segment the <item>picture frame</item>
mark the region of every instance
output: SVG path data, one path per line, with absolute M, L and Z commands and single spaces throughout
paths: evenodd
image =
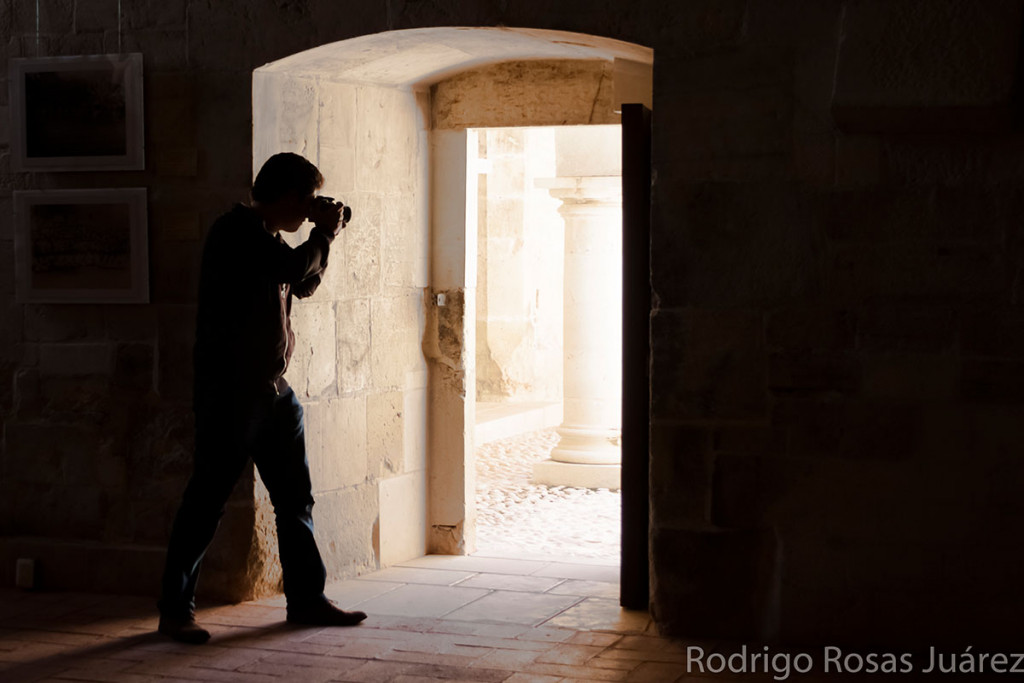
M 12 169 L 21 171 L 143 170 L 145 165 L 143 105 L 142 53 L 11 59 L 9 69 L 11 121 L 11 149 Z
M 145 188 L 118 188 L 114 189 L 74 189 L 19 191 L 13 193 L 15 240 L 16 303 L 149 303 L 147 196 Z

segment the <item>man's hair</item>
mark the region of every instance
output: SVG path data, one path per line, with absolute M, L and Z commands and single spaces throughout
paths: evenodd
M 320 171 L 309 161 L 300 155 L 288 152 L 274 154 L 263 165 L 256 177 L 251 190 L 252 199 L 263 204 L 272 203 L 293 192 L 305 196 L 313 193 L 323 185 L 324 179 Z

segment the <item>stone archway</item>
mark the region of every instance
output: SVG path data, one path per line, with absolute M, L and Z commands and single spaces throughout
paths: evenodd
M 558 111 L 562 124 L 591 123 L 599 94 L 606 102 L 650 101 L 650 49 L 616 40 L 558 31 L 499 28 L 430 28 L 381 33 L 325 45 L 264 66 L 253 73 L 254 168 L 278 151 L 296 151 L 313 160 L 328 178 L 323 192 L 341 197 L 355 207 L 356 217 L 332 258 L 342 266 L 331 269 L 317 297 L 296 307 L 294 317 L 305 345 L 298 350 L 288 376 L 306 408 L 311 467 L 316 489 L 318 534 L 332 578 L 340 578 L 430 552 L 469 553 L 473 535 L 473 482 L 466 466 L 472 447 L 474 389 L 472 304 L 475 286 L 475 235 L 468 229 L 465 195 L 467 127 L 545 124 L 543 117 Z M 573 109 L 554 97 L 523 98 L 521 92 L 538 94 L 567 75 L 566 69 L 598 74 L 595 99 Z M 518 65 L 500 88 L 455 102 L 438 97 L 456 78 L 470 79 L 511 64 Z M 265 557 L 274 557 L 271 525 L 257 524 Z

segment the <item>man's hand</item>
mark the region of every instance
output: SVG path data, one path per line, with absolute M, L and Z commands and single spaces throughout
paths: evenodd
M 330 197 L 320 196 L 314 198 L 308 219 L 314 223 L 316 227 L 335 236 L 344 228 L 351 217 L 351 209 Z

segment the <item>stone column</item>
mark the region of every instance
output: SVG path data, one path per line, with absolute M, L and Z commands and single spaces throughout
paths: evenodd
M 620 470 L 622 302 L 621 260 L 621 176 L 579 176 L 537 181 L 563 202 L 559 210 L 565 222 L 564 314 L 563 331 L 563 423 L 558 429 L 560 440 L 548 459 L 534 466 L 533 483 L 594 488 L 620 488 Z

